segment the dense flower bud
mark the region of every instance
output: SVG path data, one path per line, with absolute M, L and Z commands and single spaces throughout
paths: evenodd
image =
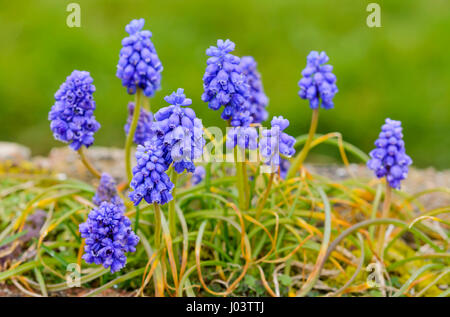
M 174 186 L 166 173 L 170 163 L 166 158 L 161 140 L 155 137 L 143 145 L 138 145 L 137 148 L 136 155 L 137 165 L 132 169 L 133 177 L 129 186 L 133 189 L 128 196 L 134 203 L 134 205 L 138 205 L 143 198 L 148 204 L 157 203 L 162 205 L 173 199 L 172 198 L 171 192 Z
M 256 127 L 235 127 L 227 130 L 227 136 L 226 145 L 228 149 L 232 149 L 237 145 L 242 149 L 247 149 L 254 150 L 258 148 L 258 133 Z
M 52 107 L 47 118 L 51 121 L 50 126 L 54 136 L 58 140 L 69 144 L 73 150 L 77 150 L 83 145 L 88 147 L 94 143 L 94 133 L 100 128 L 100 124 L 97 122 L 93 113 L 96 107 L 95 102 L 92 95 L 96 87 L 92 84 L 93 80 L 88 72 L 75 70 L 68 76 L 66 80 L 55 94 L 55 103 Z
M 122 80 L 122 85 L 127 88 L 128 94 L 135 94 L 138 88 L 142 89 L 145 95 L 149 97 L 153 95 L 156 90 L 160 89 L 161 73 L 163 68 L 151 39 L 152 33 L 147 30 L 142 30 L 145 20 L 141 19 L 132 21 L 125 27 L 126 32 L 130 35 L 122 40 L 122 47 L 118 64 L 116 76 Z
M 153 129 L 156 135 L 161 139 L 168 157 L 166 158 L 172 162 L 176 173 L 181 173 L 185 170 L 188 172 L 194 172 L 195 168 L 193 161 L 203 155 L 203 147 L 205 143 L 203 136 L 203 126 L 200 119 L 197 118 L 195 112 L 189 107 L 192 103 L 191 99 L 185 97 L 184 89 L 179 89 L 163 99 L 170 105 L 160 109 L 154 116 L 156 121 L 153 125 Z
M 307 66 L 302 72 L 303 77 L 298 84 L 300 88 L 299 95 L 302 99 L 308 99 L 311 109 L 317 109 L 320 105 L 325 109 L 330 109 L 334 107 L 333 99 L 338 90 L 336 84 L 336 77 L 332 72 L 333 66 L 326 64 L 329 60 L 329 59 L 325 52 L 318 53 L 317 51 L 311 51 L 307 58 Z
M 401 122 L 387 118 L 383 126 L 378 138 L 375 142 L 376 148 L 370 152 L 371 159 L 367 163 L 368 168 L 374 171 L 375 175 L 379 178 L 385 177 L 391 187 L 399 190 L 401 181 L 407 177 L 408 171 L 408 166 L 412 164 L 411 158 L 406 154 L 402 131 Z
M 87 221 L 79 225 L 81 237 L 86 239 L 83 258 L 87 263 L 94 263 L 98 265 L 102 265 L 106 268 L 110 268 L 111 273 L 117 272 L 125 266 L 127 259 L 125 253 L 130 252 L 135 252 L 135 247 L 140 239 L 131 229 L 131 222 L 124 214 L 124 205 L 112 203 L 104 201 L 89 213 Z
M 247 78 L 249 86 L 249 90 L 250 96 L 248 100 L 249 104 L 249 111 L 252 118 L 252 123 L 260 123 L 266 120 L 268 116 L 266 109 L 268 103 L 268 99 L 264 92 L 260 73 L 257 70 L 257 64 L 253 57 L 249 56 L 243 56 L 240 61 L 240 67 L 243 73 Z
M 263 162 L 273 168 L 277 168 L 281 162 L 280 153 L 287 157 L 292 157 L 295 153 L 294 145 L 295 143 L 295 138 L 283 132 L 289 125 L 289 121 L 281 116 L 277 117 L 273 117 L 271 124 L 271 129 L 263 130 L 262 134 L 263 134 L 259 144 L 260 152 L 263 158 Z
M 208 104 L 210 109 L 217 110 L 224 106 L 221 117 L 225 120 L 230 120 L 231 126 L 248 126 L 252 121 L 248 99 L 250 96 L 248 81 L 240 66 L 240 58 L 229 53 L 235 49 L 235 44 L 229 40 L 217 40 L 217 47 L 213 46 L 207 49 L 206 53 L 209 57 L 207 61 L 207 67 L 203 78 L 204 84 L 204 92 L 201 99 Z

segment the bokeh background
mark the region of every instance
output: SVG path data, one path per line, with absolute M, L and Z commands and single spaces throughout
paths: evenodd
M 162 89 L 150 100 L 154 110 L 164 105 L 163 97 L 179 87 L 184 87 L 205 126 L 222 125 L 219 112 L 214 112 L 201 102 L 202 80 L 206 62 L 205 49 L 221 38 L 229 38 L 235 42 L 237 55 L 252 55 L 258 61 L 266 92 L 270 99 L 270 116 L 283 115 L 292 122 L 288 132 L 296 136 L 307 133 L 311 112 L 306 101 L 299 99 L 297 84 L 309 50 L 326 50 L 337 76 L 339 91 L 335 99 L 336 109 L 321 112 L 318 133 L 341 131 L 344 139 L 369 152 L 385 117 L 403 121 L 407 150 L 417 167 L 434 166 L 441 169 L 450 167 L 450 0 L 379 0 L 375 1 L 353 0 L 226 0 L 143 0 L 139 1 L 93 0 L 64 1 L 60 0 L 0 1 L 0 139 L 22 143 L 30 147 L 34 154 L 46 154 L 52 147 L 61 145 L 53 140 L 46 116 L 53 102 L 53 94 L 73 69 L 90 71 L 97 89 L 94 95 L 97 105 L 96 116 L 102 127 L 96 135 L 96 145 L 122 146 L 124 142 L 123 126 L 126 119 L 126 104 L 132 99 L 114 76 L 125 25 L 133 18 L 146 18 L 146 29 L 153 31 L 153 41 L 164 67 Z M 366 24 L 368 2 L 378 2 L 381 7 L 382 28 L 369 28 Z M 73 1 L 81 5 L 81 28 L 68 28 L 66 6 Z M 324 147 L 322 151 L 315 151 L 315 161 L 326 161 L 325 154 L 337 157 L 337 149 Z

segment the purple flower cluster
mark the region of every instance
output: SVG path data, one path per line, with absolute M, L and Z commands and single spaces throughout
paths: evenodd
M 232 149 L 237 145 L 242 149 L 247 149 L 254 150 L 258 148 L 258 133 L 256 127 L 234 127 L 228 130 L 227 135 L 226 145 L 228 149 Z
M 281 116 L 277 117 L 273 117 L 271 124 L 271 129 L 263 130 L 262 135 L 259 146 L 264 163 L 274 168 L 278 167 L 281 162 L 280 153 L 287 157 L 292 157 L 295 153 L 294 145 L 295 143 L 295 138 L 283 132 L 289 125 L 289 121 Z
M 199 166 L 196 167 L 191 179 L 193 185 L 197 185 L 198 184 L 205 178 L 206 172 L 204 167 L 199 165 Z
M 118 196 L 118 193 L 116 187 L 116 183 L 112 177 L 107 173 L 103 173 L 101 176 L 100 182 L 96 192 L 92 200 L 95 205 L 99 206 L 102 202 L 107 201 L 105 202 L 123 203 Z
M 134 205 L 138 205 L 141 201 L 143 199 L 150 204 L 155 202 L 162 205 L 173 199 L 171 192 L 174 186 L 166 172 L 171 162 L 167 160 L 164 151 L 164 147 L 160 139 L 155 136 L 143 145 L 138 145 L 136 153 L 137 165 L 132 169 L 133 175 L 130 185 L 133 190 L 130 192 L 129 197 L 134 203 Z
M 376 148 L 370 152 L 371 159 L 367 163 L 368 168 L 374 171 L 376 176 L 379 178 L 385 177 L 391 187 L 399 190 L 401 181 L 407 177 L 408 171 L 408 166 L 412 164 L 411 158 L 406 154 L 402 131 L 401 122 L 387 118 L 384 125 L 382 127 L 379 137 L 375 142 Z
M 153 117 L 151 112 L 143 108 L 141 108 L 135 133 L 134 138 L 134 143 L 143 145 L 146 141 L 150 140 L 153 135 L 152 127 Z M 131 125 L 134 112 L 135 105 L 132 101 L 128 105 L 129 115 L 126 123 L 124 127 L 125 132 L 128 136 L 129 130 Z
M 235 44 L 229 40 L 217 40 L 217 47 L 212 46 L 206 50 L 206 54 L 210 56 L 207 61 L 207 67 L 203 78 L 204 84 L 204 92 L 201 99 L 208 104 L 210 109 L 217 110 L 224 106 L 221 116 L 224 120 L 230 120 L 231 126 L 247 126 L 253 121 L 249 109 L 249 104 L 247 100 L 249 97 L 249 86 L 247 82 L 247 78 L 244 74 L 240 66 L 240 58 L 229 53 L 235 49 Z
M 247 78 L 247 81 L 249 85 L 249 89 L 250 97 L 248 98 L 250 115 L 252 118 L 252 123 L 260 123 L 267 120 L 268 114 L 266 110 L 268 103 L 268 99 L 264 92 L 260 73 L 257 70 L 257 64 L 253 57 L 249 56 L 243 56 L 240 61 L 240 67 Z
M 309 99 L 310 109 L 317 109 L 320 105 L 325 109 L 330 109 L 334 107 L 333 99 L 338 90 L 336 84 L 336 77 L 332 72 L 333 66 L 326 64 L 329 60 L 329 59 L 325 52 L 318 53 L 317 51 L 311 51 L 307 58 L 307 66 L 302 72 L 303 77 L 298 84 L 300 87 L 299 96 L 303 99 Z
M 154 116 L 156 121 L 153 125 L 153 129 L 158 137 L 161 138 L 163 144 L 168 155 L 167 159 L 173 161 L 173 167 L 177 173 L 181 173 L 185 170 L 188 172 L 194 172 L 195 168 L 193 161 L 201 156 L 203 152 L 203 147 L 205 143 L 203 136 L 203 126 L 200 119 L 197 118 L 195 112 L 189 107 L 192 103 L 191 99 L 186 98 L 183 89 L 180 88 L 176 91 L 163 99 L 170 105 L 160 109 Z
M 52 107 L 47 118 L 51 121 L 50 126 L 55 139 L 66 143 L 70 143 L 70 147 L 74 150 L 78 150 L 83 145 L 88 147 L 94 143 L 94 133 L 100 128 L 100 124 L 97 122 L 93 113 L 96 107 L 95 102 L 92 95 L 96 87 L 92 84 L 93 80 L 89 73 L 90 72 L 74 70 L 60 87 L 55 96 L 55 103 Z
M 87 221 L 79 225 L 79 230 L 86 243 L 83 258 L 88 263 L 94 263 L 98 265 L 102 265 L 106 268 L 110 268 L 111 273 L 117 272 L 125 266 L 127 259 L 125 253 L 130 252 L 135 252 L 135 247 L 140 239 L 131 229 L 131 222 L 124 214 L 125 208 L 123 204 L 117 204 L 104 201 L 89 213 Z
M 118 63 L 116 76 L 122 80 L 122 85 L 127 88 L 129 94 L 135 94 L 138 88 L 142 89 L 145 95 L 149 97 L 153 95 L 156 90 L 160 89 L 161 73 L 163 69 L 162 65 L 158 57 L 154 46 L 151 40 L 152 34 L 149 30 L 142 30 L 146 21 L 143 18 L 138 20 L 132 20 L 125 28 L 126 32 L 130 35 L 122 40 L 122 48 L 120 52 L 120 58 Z

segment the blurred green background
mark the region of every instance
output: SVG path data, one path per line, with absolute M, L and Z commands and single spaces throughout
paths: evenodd
M 124 142 L 123 126 L 126 119 L 126 104 L 131 98 L 115 76 L 116 65 L 126 24 L 133 18 L 146 18 L 146 29 L 153 31 L 153 41 L 164 67 L 162 89 L 150 100 L 154 109 L 164 105 L 163 97 L 179 87 L 183 87 L 188 97 L 192 98 L 195 111 L 206 126 L 222 125 L 219 112 L 214 112 L 201 102 L 202 80 L 206 62 L 205 49 L 221 38 L 229 38 L 236 43 L 236 55 L 252 55 L 258 61 L 266 92 L 270 99 L 270 116 L 282 115 L 290 120 L 289 132 L 294 135 L 307 133 L 311 112 L 306 101 L 299 99 L 297 84 L 309 50 L 326 50 L 337 76 L 339 92 L 335 99 L 336 109 L 321 112 L 318 133 L 341 131 L 344 139 L 369 152 L 385 117 L 403 121 L 407 150 L 417 166 L 450 167 L 450 40 L 450 0 L 380 0 L 382 28 L 369 28 L 366 24 L 366 4 L 376 1 L 350 0 L 228 0 L 224 1 L 202 0 L 159 0 L 149 1 L 89 0 L 67 1 L 58 0 L 24 1 L 0 1 L 0 140 L 19 142 L 30 146 L 34 154 L 46 154 L 52 146 L 61 145 L 53 140 L 46 116 L 53 102 L 53 94 L 73 69 L 90 71 L 97 89 L 94 95 L 97 105 L 96 116 L 102 127 L 96 135 L 96 145 L 122 146 Z M 81 5 L 81 28 L 68 28 L 66 6 L 73 1 Z M 336 156 L 336 148 L 324 150 Z

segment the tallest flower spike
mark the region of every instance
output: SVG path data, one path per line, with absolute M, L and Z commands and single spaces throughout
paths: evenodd
M 328 64 L 329 59 L 326 53 L 324 52 L 311 51 L 307 57 L 307 64 L 305 68 L 302 72 L 302 77 L 298 84 L 300 88 L 299 94 L 300 98 L 308 100 L 310 108 L 313 109 L 311 123 L 307 139 L 303 148 L 293 161 L 287 175 L 287 179 L 292 178 L 302 165 L 307 156 L 317 128 L 319 115 L 319 106 L 325 109 L 330 109 L 334 107 L 333 99 L 338 90 L 336 84 L 336 76 L 332 73 L 333 67 Z
M 204 84 L 204 92 L 201 99 L 208 104 L 210 109 L 217 110 L 224 106 L 221 117 L 225 120 L 230 120 L 231 126 L 248 126 L 253 121 L 250 113 L 248 100 L 249 96 L 249 87 L 247 78 L 240 66 L 240 58 L 229 53 L 235 49 L 235 44 L 231 41 L 227 39 L 226 41 L 220 40 L 217 41 L 217 47 L 212 46 L 206 50 L 206 54 L 210 56 L 207 61 L 207 67 L 203 78 Z
M 133 20 L 124 28 L 129 35 L 122 40 L 123 47 L 120 52 L 120 58 L 118 63 L 116 76 L 122 80 L 122 85 L 127 88 L 128 94 L 135 94 L 138 88 L 143 90 L 145 96 L 152 97 L 155 91 L 160 89 L 161 75 L 163 68 L 151 39 L 152 33 L 147 30 L 142 30 L 146 21 L 143 18 L 138 20 Z

